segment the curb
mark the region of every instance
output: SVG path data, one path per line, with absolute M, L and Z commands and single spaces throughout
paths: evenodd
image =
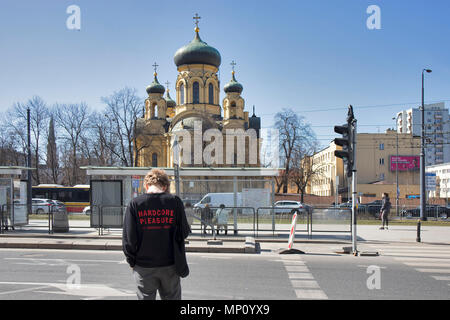
M 61 240 L 56 241 L 46 240 L 39 240 L 35 242 L 25 241 L 22 239 L 4 239 L 8 241 L 0 241 L 0 248 L 15 249 L 47 249 L 70 250 L 97 250 L 118 251 L 122 251 L 122 244 L 117 241 L 98 241 L 93 240 L 87 241 L 77 240 L 73 241 Z M 226 243 L 209 245 L 204 242 L 189 241 L 186 245 L 186 252 L 220 253 L 257 253 L 254 238 L 248 237 L 245 242 L 241 242 L 239 245 Z

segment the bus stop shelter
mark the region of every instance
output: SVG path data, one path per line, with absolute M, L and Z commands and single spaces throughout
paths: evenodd
M 26 179 L 28 170 L 35 170 L 32 168 L 17 166 L 0 166 L 0 222 L 1 224 L 0 229 L 8 227 L 22 226 L 28 224 L 27 195 L 27 181 Z
M 237 230 L 237 221 L 238 207 L 245 207 L 254 213 L 257 207 L 273 206 L 275 193 L 275 178 L 279 173 L 279 169 L 273 168 L 260 168 L 240 167 L 232 168 L 180 167 L 176 176 L 176 168 L 162 168 L 171 178 L 171 193 L 178 194 L 185 204 L 198 202 L 205 194 L 217 192 L 234 193 L 233 217 L 235 230 Z M 143 188 L 143 179 L 151 167 L 89 167 L 82 167 L 90 178 L 91 189 L 91 227 L 117 228 L 122 227 L 124 210 L 131 199 L 145 192 Z M 244 203 L 239 200 L 238 194 L 245 194 Z

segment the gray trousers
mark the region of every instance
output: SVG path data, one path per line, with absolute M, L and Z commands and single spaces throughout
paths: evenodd
M 156 300 L 156 292 L 158 291 L 162 300 L 181 300 L 181 289 L 180 278 L 176 273 L 175 266 L 171 264 L 171 266 L 148 268 L 137 266 L 133 267 L 133 273 L 137 286 L 137 296 L 139 300 Z

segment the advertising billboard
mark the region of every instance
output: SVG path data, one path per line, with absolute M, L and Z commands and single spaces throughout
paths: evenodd
M 420 156 L 390 156 L 390 171 L 396 171 L 398 167 L 398 171 L 410 171 L 419 170 L 420 168 Z

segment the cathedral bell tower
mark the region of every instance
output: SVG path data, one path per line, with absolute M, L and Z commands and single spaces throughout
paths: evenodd
M 145 101 L 145 120 L 149 128 L 151 133 L 164 133 L 164 126 L 166 122 L 167 106 L 167 102 L 163 95 L 166 89 L 158 82 L 156 69 L 158 65 L 156 63 L 153 65 L 155 69 L 153 82 L 146 88 L 147 94 L 148 92 L 148 97 Z
M 223 100 L 223 106 L 224 114 L 223 118 L 224 122 L 224 127 L 231 128 L 239 127 L 243 128 L 248 121 L 248 112 L 244 112 L 245 102 L 241 95 L 243 90 L 243 86 L 236 80 L 234 67 L 236 64 L 234 61 L 231 63 L 232 67 L 232 78 L 229 83 L 224 86 L 224 90 L 227 96 Z

